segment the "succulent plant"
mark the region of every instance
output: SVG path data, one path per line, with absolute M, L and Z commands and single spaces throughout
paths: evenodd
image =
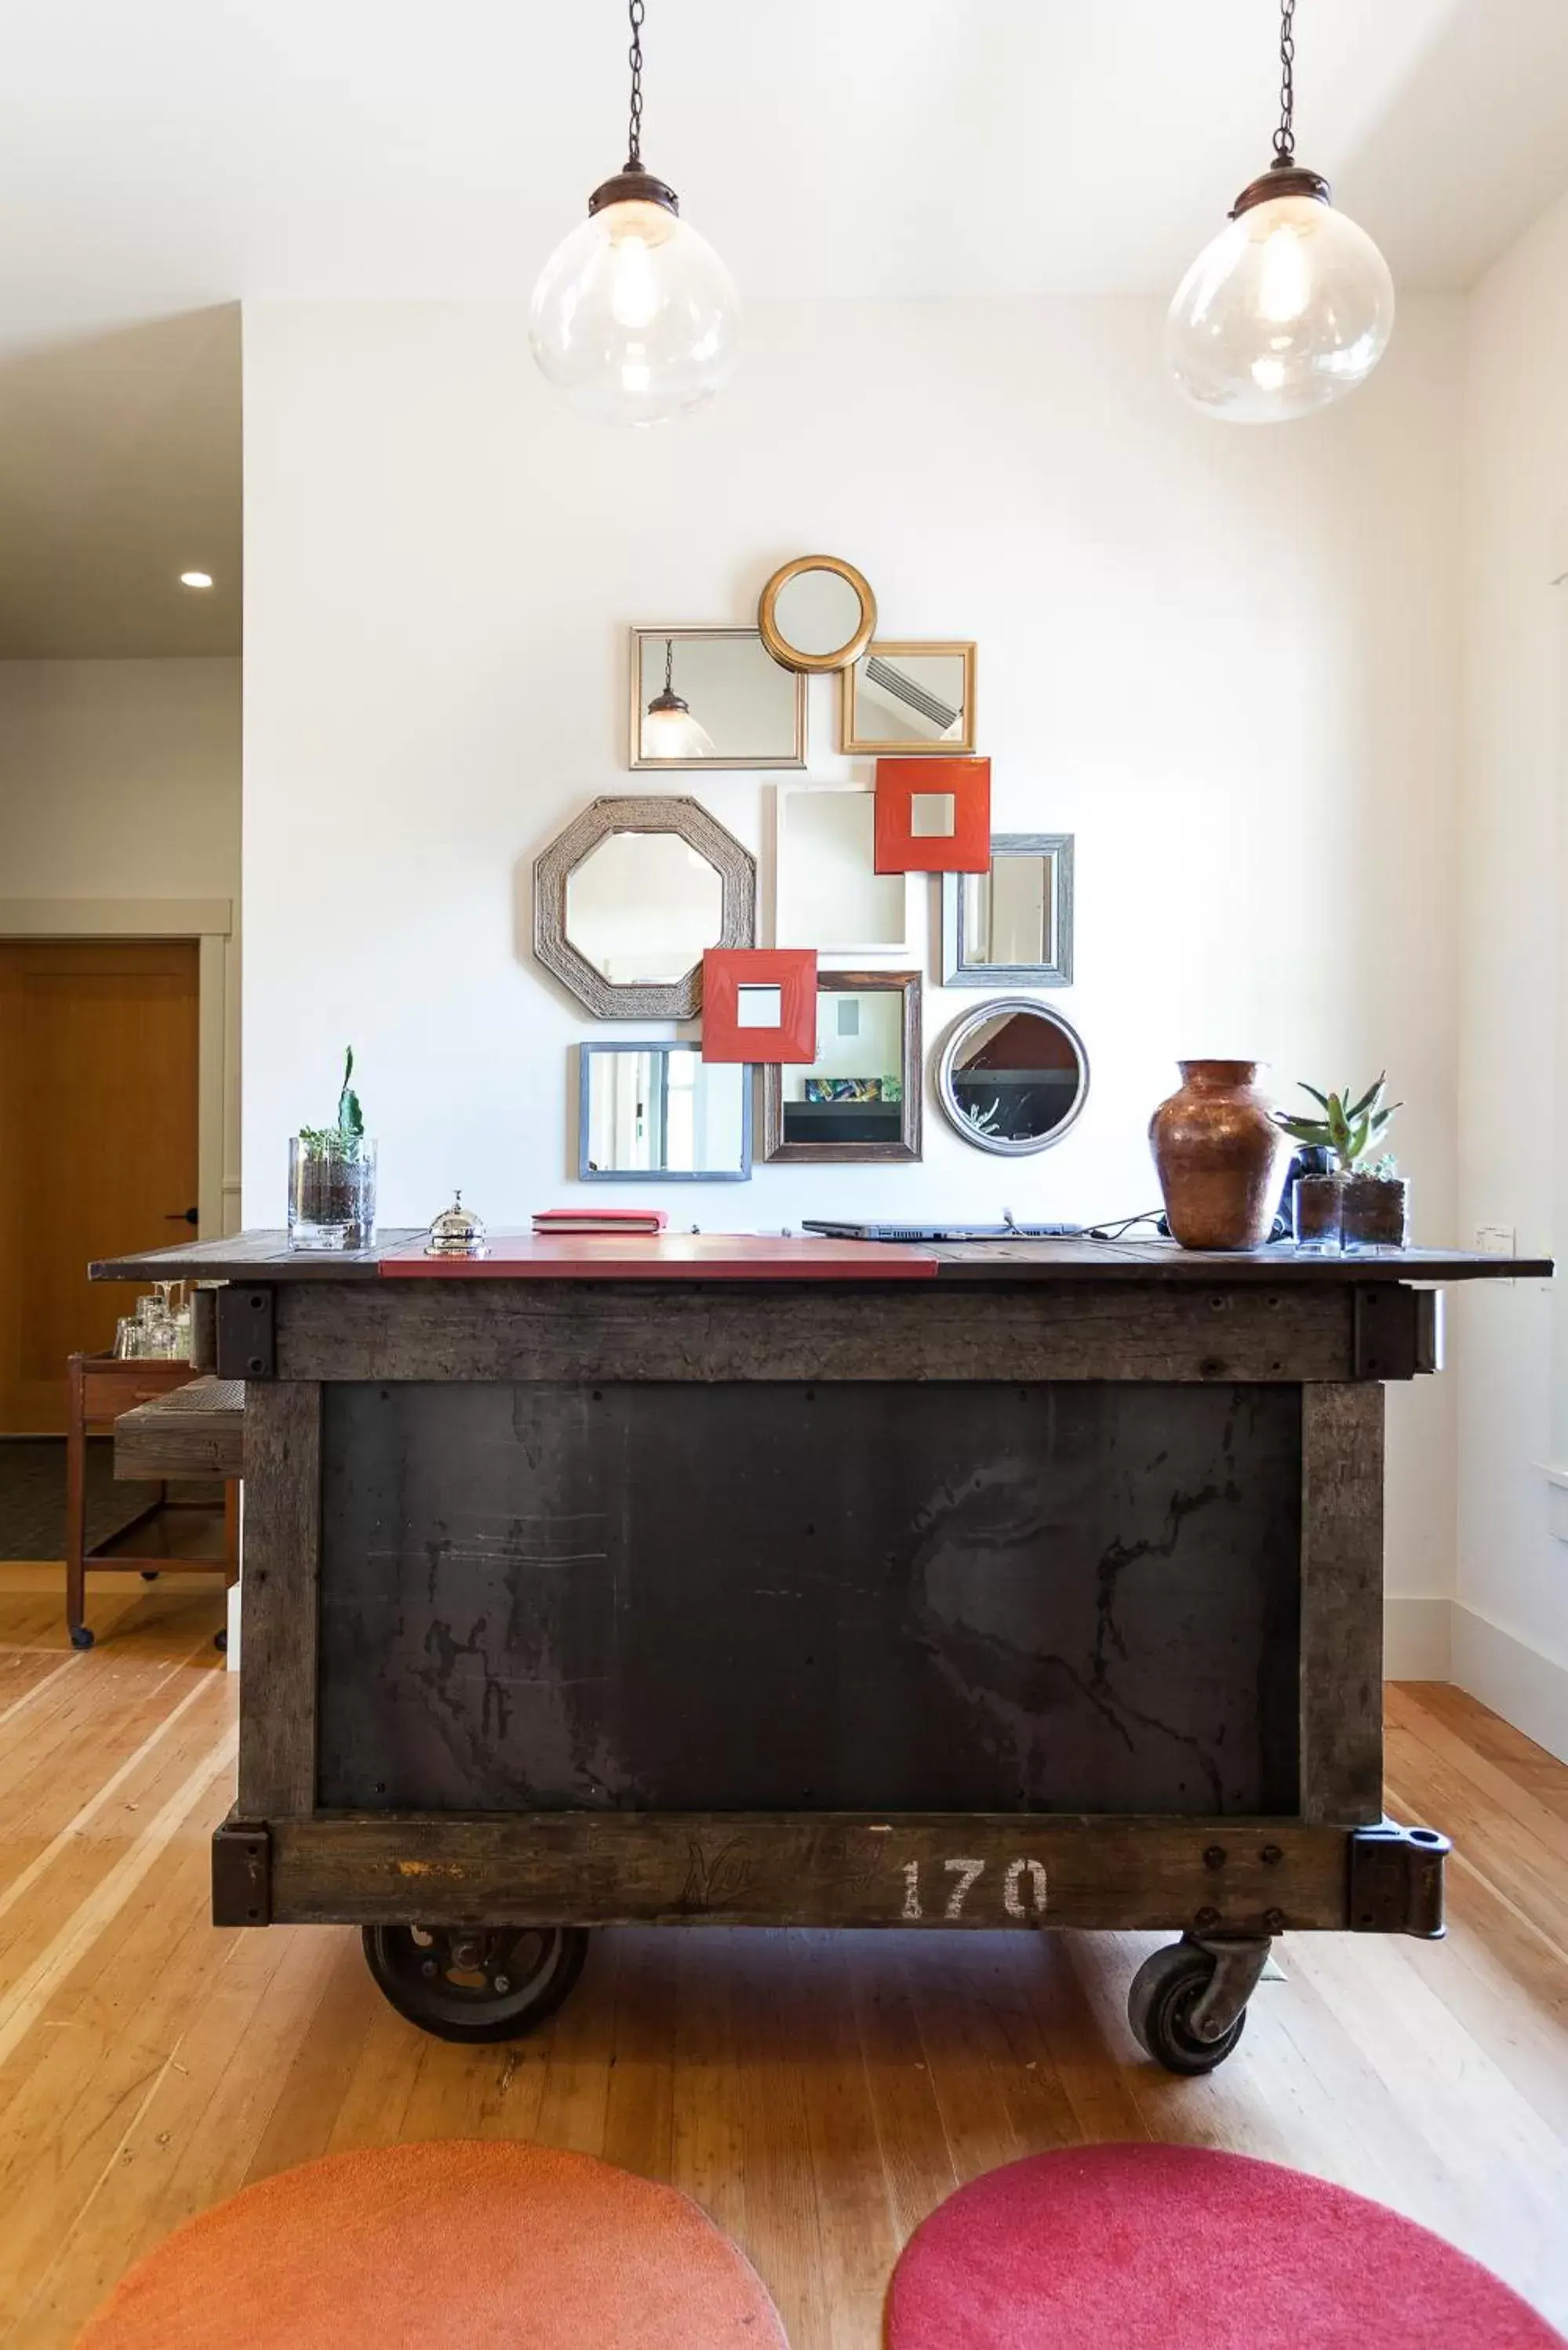
M 1337 1093 L 1325 1094 L 1303 1081 L 1301 1088 L 1321 1106 L 1323 1116 L 1312 1118 L 1276 1113 L 1277 1123 L 1300 1144 L 1331 1151 L 1342 1174 L 1361 1171 L 1356 1165 L 1369 1147 L 1382 1136 L 1401 1104 L 1384 1105 L 1383 1097 L 1386 1082 L 1386 1071 L 1356 1101 L 1349 1101 L 1349 1087 Z
M 298 1137 L 311 1157 L 355 1158 L 364 1137 L 364 1122 L 358 1098 L 350 1083 L 355 1061 L 351 1045 L 347 1050 L 335 1127 L 318 1128 L 301 1127 Z

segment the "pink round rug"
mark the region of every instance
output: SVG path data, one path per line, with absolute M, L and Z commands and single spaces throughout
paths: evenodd
M 887 2350 L 1563 2350 L 1563 2337 L 1489 2272 L 1432 2233 L 1379 2204 L 1289 2168 L 1233 2155 L 1175 2146 L 1121 2144 L 1052 2152 L 996 2169 L 959 2189 L 917 2230 L 898 2264 L 888 2299 Z
M 362 2344 L 426 2344 L 466 2350 L 788 2350 L 782 2326 L 762 2283 L 741 2252 L 685 2195 L 588 2157 L 518 2143 L 446 2141 L 341 2154 L 264 2179 L 178 2229 L 130 2270 L 82 2335 L 77 2350 L 355 2350 Z

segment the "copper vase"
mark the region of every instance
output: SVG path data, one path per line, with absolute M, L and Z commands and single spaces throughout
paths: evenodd
M 1160 1105 L 1150 1121 L 1149 1139 L 1172 1235 L 1183 1247 L 1235 1252 L 1260 1247 L 1268 1240 L 1293 1145 L 1272 1116 L 1269 1102 L 1255 1083 L 1262 1065 L 1247 1061 L 1195 1060 L 1179 1062 L 1182 1087 Z

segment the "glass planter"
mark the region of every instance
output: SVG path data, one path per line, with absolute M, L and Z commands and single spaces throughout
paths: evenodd
M 1293 1224 L 1295 1245 L 1302 1253 L 1337 1253 L 1341 1247 L 1345 1183 L 1339 1176 L 1308 1174 L 1298 1179 L 1293 1193 Z
M 296 1251 L 349 1251 L 373 1246 L 376 1228 L 377 1144 L 367 1139 L 296 1135 L 289 1141 L 288 1247 Z
M 1343 1245 L 1347 1251 L 1399 1250 L 1408 1243 L 1408 1179 L 1353 1174 L 1344 1180 Z

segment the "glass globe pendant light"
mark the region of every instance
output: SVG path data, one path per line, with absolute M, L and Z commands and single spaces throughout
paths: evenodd
M 1179 388 L 1194 404 L 1218 417 L 1242 422 L 1288 421 L 1324 406 L 1361 386 L 1381 357 L 1392 332 L 1395 301 L 1391 276 L 1381 253 L 1363 230 L 1331 205 L 1328 182 L 1295 161 L 1293 144 L 1293 0 L 1281 0 L 1281 115 L 1271 168 L 1241 191 L 1224 230 L 1199 256 L 1181 283 L 1168 315 L 1165 355 Z
M 606 422 L 647 426 L 698 406 L 722 390 L 734 364 L 738 337 L 738 301 L 728 272 L 709 244 L 680 217 L 677 194 L 643 167 L 640 151 L 642 52 L 640 36 L 646 0 L 628 0 L 631 84 L 627 164 L 590 194 L 587 220 L 566 237 L 545 265 L 533 293 L 529 337 L 535 359 L 545 377 L 586 412 Z
M 672 690 L 672 639 L 666 639 L 666 676 L 662 691 L 648 702 L 641 731 L 641 747 L 644 757 L 664 760 L 707 758 L 716 755 L 712 740 L 701 724 L 691 716 L 688 703 Z

